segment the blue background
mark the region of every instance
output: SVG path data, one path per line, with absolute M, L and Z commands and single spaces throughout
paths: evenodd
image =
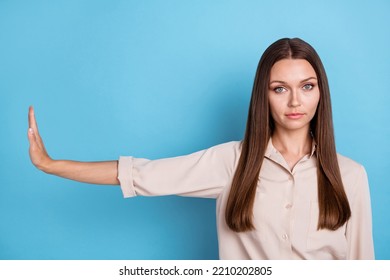
M 376 256 L 380 259 L 390 259 L 389 117 L 390 37 L 389 20 L 390 6 L 389 1 L 271 1 L 147 1 L 93 0 L 44 1 L 0 0 L 0 165 L 0 259 L 217 259 L 218 255 L 215 219 L 215 201 L 206 199 L 167 197 L 123 199 L 119 187 L 95 186 L 74 182 L 45 174 L 35 169 L 29 161 L 27 134 L 27 111 L 30 104 L 35 106 L 41 134 L 52 157 L 87 161 L 116 159 L 121 155 L 154 158 L 182 155 L 231 140 L 240 140 L 243 135 L 253 80 L 259 58 L 267 46 L 281 37 L 300 37 L 312 44 L 320 55 L 327 70 L 331 88 L 338 151 L 363 164 L 367 169 L 371 188 Z

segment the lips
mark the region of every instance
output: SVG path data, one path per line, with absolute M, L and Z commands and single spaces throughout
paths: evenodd
M 288 118 L 293 119 L 298 119 L 304 116 L 306 114 L 302 113 L 291 113 L 284 115 Z

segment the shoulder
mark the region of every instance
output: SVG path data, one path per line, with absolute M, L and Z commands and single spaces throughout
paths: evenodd
M 226 154 L 239 153 L 241 149 L 241 141 L 229 141 L 231 142 L 227 142 L 220 144 L 215 145 L 203 150 L 199 152 L 204 152 L 222 154 Z
M 231 157 L 235 158 L 240 155 L 241 151 L 241 141 L 232 141 L 228 142 L 216 145 L 205 150 L 208 153 L 214 154 L 219 157 L 227 157 L 231 158 Z
M 343 155 L 337 154 L 340 171 L 343 183 L 347 194 L 351 195 L 357 191 L 361 187 L 367 185 L 367 176 L 366 171 L 363 165 Z
M 202 156 L 208 158 L 218 164 L 224 164 L 230 166 L 232 169 L 236 165 L 239 159 L 241 152 L 241 142 L 239 141 L 232 141 L 213 146 L 205 150 L 200 152 Z
M 340 169 L 343 172 L 355 172 L 359 170 L 364 169 L 363 165 L 362 165 L 359 163 L 350 158 L 340 154 L 337 154 L 338 161 Z
M 214 146 L 215 147 L 211 147 L 211 149 L 222 150 L 239 151 L 241 150 L 241 141 L 232 141 L 224 143 Z

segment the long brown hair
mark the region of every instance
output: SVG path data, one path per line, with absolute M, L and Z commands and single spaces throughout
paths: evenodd
M 253 220 L 253 208 L 258 180 L 266 149 L 274 128 L 273 120 L 270 114 L 268 98 L 268 87 L 271 68 L 277 61 L 287 58 L 307 60 L 316 72 L 320 94 L 320 98 L 316 113 L 311 122 L 311 129 L 316 145 L 319 212 L 318 229 L 325 229 L 335 230 L 343 225 L 352 215 L 342 181 L 336 153 L 329 86 L 324 67 L 314 48 L 304 41 L 298 38 L 284 38 L 275 42 L 267 48 L 260 59 L 256 73 L 250 104 L 245 135 L 241 147 L 242 151 L 234 177 L 226 207 L 225 221 L 231 230 L 238 232 L 242 232 L 254 229 Z

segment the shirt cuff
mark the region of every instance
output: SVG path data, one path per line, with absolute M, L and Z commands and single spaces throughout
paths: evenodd
M 124 198 L 126 198 L 133 197 L 137 195 L 134 187 L 133 180 L 133 158 L 131 157 L 125 157 L 121 156 L 119 159 L 118 168 L 118 179 L 120 183 L 120 185 Z

